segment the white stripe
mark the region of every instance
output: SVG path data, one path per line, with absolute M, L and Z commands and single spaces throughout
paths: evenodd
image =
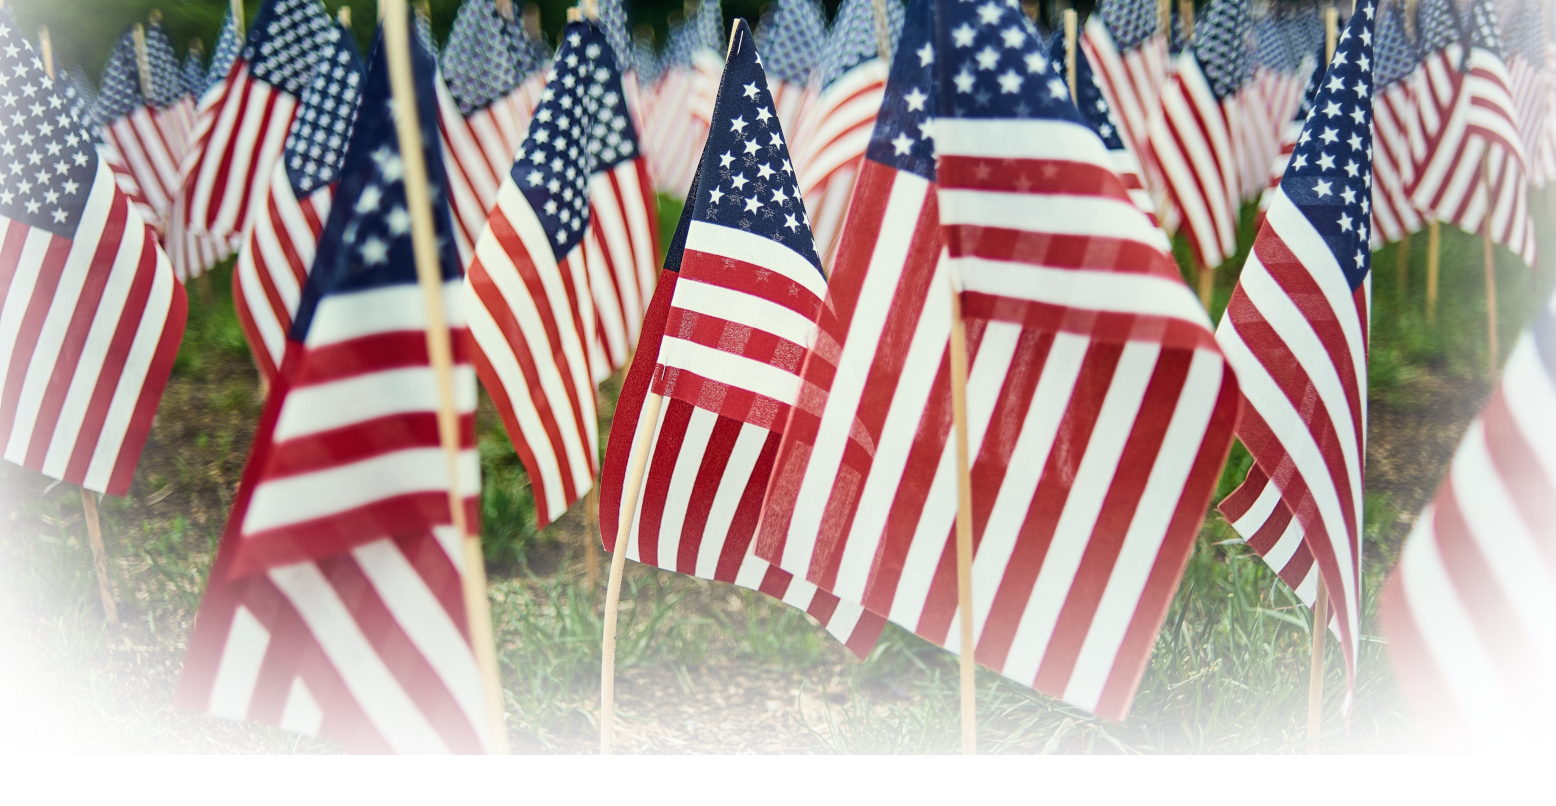
M 1556 411 L 1556 387 L 1542 362 L 1532 339 L 1526 334 L 1518 343 L 1508 361 L 1501 382 L 1504 399 L 1520 432 L 1544 469 L 1548 478 L 1556 479 L 1556 418 L 1550 415 Z
M 419 285 L 397 285 L 329 295 L 319 301 L 304 343 L 311 348 L 340 343 L 372 335 L 425 329 L 427 321 L 426 302 Z M 444 282 L 442 293 L 448 324 L 452 329 L 464 326 L 463 307 L 454 300 L 461 281 L 453 280 Z
M 1004 119 L 940 118 L 935 121 L 934 137 L 938 155 L 1007 159 L 1039 159 L 1078 162 L 1107 168 L 1109 163 L 1106 150 L 1100 139 L 1083 124 L 1059 119 Z
M 361 630 L 350 610 L 317 566 L 310 562 L 271 569 L 269 576 L 290 602 L 364 714 L 396 753 L 448 753 L 449 749 L 411 699 Z
M 706 578 L 714 578 L 722 551 L 746 488 L 755 473 L 755 467 L 770 434 L 769 430 L 749 424 L 742 424 L 734 446 L 730 451 L 725 468 L 712 502 L 698 552 L 694 575 Z M 754 536 L 747 548 L 747 556 L 754 550 L 755 541 Z M 699 409 L 694 414 L 694 418 L 708 413 Z
M 662 519 L 658 526 L 657 566 L 675 571 L 687 507 L 697 489 L 697 477 L 707 450 L 710 436 L 718 420 L 718 415 L 695 407 L 684 431 L 680 449 L 674 458 L 669 486 L 665 496 Z M 636 544 L 641 554 L 641 539 Z M 659 464 L 657 455 L 655 465 Z
M 325 383 L 294 387 L 288 392 L 274 429 L 274 442 L 279 443 L 397 414 L 431 413 L 439 410 L 439 393 L 434 370 L 429 366 L 413 366 L 372 372 Z M 470 364 L 456 364 L 453 368 L 456 410 L 461 413 L 474 412 L 477 403 L 475 372 Z
M 810 318 L 788 307 L 759 296 L 698 280 L 690 275 L 677 282 L 671 306 L 690 312 L 732 321 L 738 324 L 748 325 L 803 347 L 808 347 L 814 340 L 817 326 Z
M 220 657 L 219 664 L 213 679 L 208 709 L 213 715 L 234 719 L 246 718 L 268 648 L 270 633 L 246 607 L 240 604 L 235 610 Z
M 826 294 L 826 283 L 820 271 L 806 259 L 788 248 L 780 248 L 770 239 L 741 230 L 701 221 L 696 221 L 691 224 L 686 243 L 686 249 L 749 263 L 775 272 L 808 290 L 819 299 Z
M 446 492 L 449 487 L 447 458 L 440 447 L 401 450 L 320 470 L 265 481 L 256 486 L 241 531 L 248 535 L 331 516 L 396 496 L 417 493 Z M 462 496 L 479 496 L 479 460 L 474 449 L 460 451 L 458 464 L 459 490 Z
M 300 676 L 293 679 L 279 723 L 280 728 L 308 735 L 316 735 L 322 725 L 324 713 Z
M 1193 293 L 1180 278 L 1146 274 L 1057 268 L 965 256 L 957 259 L 965 290 L 1083 310 L 1171 318 L 1210 328 L 1208 316 Z

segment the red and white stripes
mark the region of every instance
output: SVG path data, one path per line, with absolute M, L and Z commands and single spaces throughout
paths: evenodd
M 189 148 L 195 122 L 194 101 L 188 95 L 165 107 L 141 106 L 102 127 L 104 140 L 113 146 L 122 159 L 155 216 L 146 222 L 160 229 L 169 214 L 180 187 L 182 161 Z
M 587 268 L 596 322 L 594 377 L 598 382 L 625 364 L 637 343 L 646 304 L 651 297 L 658 270 L 657 201 L 651 186 L 646 159 L 638 157 L 593 176 L 590 186 L 590 228 L 584 240 L 584 261 Z
M 1162 94 L 1162 116 L 1151 119 L 1150 144 L 1153 160 L 1162 173 L 1170 205 L 1174 209 L 1201 266 L 1216 267 L 1236 252 L 1237 201 L 1239 197 L 1238 172 L 1232 136 L 1224 109 L 1216 99 L 1192 51 L 1179 54 L 1175 69 Z
M 884 96 L 889 64 L 881 58 L 872 58 L 850 69 L 822 91 L 810 105 L 801 111 L 791 139 L 791 153 L 818 255 L 826 262 L 846 213 L 855 181 Z

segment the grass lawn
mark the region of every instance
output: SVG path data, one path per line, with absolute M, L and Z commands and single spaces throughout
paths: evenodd
M 103 501 L 105 539 L 122 623 L 104 624 L 77 490 L 7 463 L 0 469 L 0 682 L 21 693 L 0 749 L 174 752 L 339 752 L 334 742 L 172 709 L 171 698 L 200 592 L 248 451 L 260 405 L 256 376 L 232 309 L 227 265 L 191 284 L 189 328 L 129 497 Z M 750 591 L 629 563 L 624 590 L 618 668 L 618 752 L 956 752 L 958 747 L 956 658 L 894 626 L 867 659 L 858 662 L 804 614 Z M 1201 533 L 1127 721 L 1102 721 L 986 671 L 978 679 L 980 751 L 1021 753 L 1296 752 L 1306 731 L 1310 615 L 1213 511 Z M 1412 713 L 1398 690 L 1376 624 L 1377 595 L 1414 518 L 1436 490 L 1461 435 L 1491 389 L 1480 238 L 1443 227 L 1441 288 L 1435 323 L 1428 324 L 1425 303 L 1426 236 L 1415 236 L 1402 265 L 1395 244 L 1374 255 L 1365 541 L 1363 641 L 1351 718 L 1342 715 L 1345 682 L 1340 653 L 1328 653 L 1323 749 L 1338 752 L 1407 751 L 1422 748 Z M 545 531 L 535 531 L 529 483 L 488 401 L 477 420 L 483 471 L 483 538 L 513 746 L 520 752 L 594 752 L 605 556 L 588 538 L 580 504 Z M 1499 249 L 1497 273 L 1502 358 L 1551 289 L 1552 260 L 1532 271 Z M 1245 254 L 1217 270 L 1213 311 L 1225 308 Z M 1231 491 L 1249 465 L 1247 453 L 1235 446 L 1217 497 Z M 603 449 L 620 377 L 603 385 L 600 430 Z M 1549 221 L 1548 199 L 1535 198 L 1536 221 Z M 1244 253 L 1253 236 L 1251 209 L 1244 216 Z M 660 211 L 670 232 L 678 206 Z M 1542 236 L 1542 255 L 1556 251 L 1551 238 Z

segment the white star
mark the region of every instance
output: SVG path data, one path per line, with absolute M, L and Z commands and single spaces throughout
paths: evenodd
M 758 168 L 759 180 L 764 180 L 775 174 L 775 171 L 765 163 L 762 163 Z
M 710 191 L 710 203 L 717 205 L 724 194 L 719 188 L 716 187 Z
M 747 140 L 743 142 L 744 150 L 744 154 L 753 154 L 759 151 L 761 147 L 755 140 Z
M 1065 81 L 1056 78 L 1049 81 L 1048 88 L 1052 97 L 1056 99 L 1062 99 L 1066 97 L 1067 93 L 1067 87 Z
M 726 151 L 726 153 L 719 157 L 721 163 L 720 168 L 728 168 L 734 159 L 730 152 Z
M 745 199 L 745 206 L 743 212 L 753 212 L 763 206 L 759 199 L 755 197 Z
M 1356 192 L 1348 186 L 1346 186 L 1341 193 L 1341 197 L 1346 204 L 1354 204 L 1356 197 Z
M 1017 26 L 1011 26 L 1000 33 L 1006 48 L 1019 48 L 1024 42 L 1027 34 Z
M 1341 230 L 1347 232 L 1351 231 L 1353 226 L 1353 220 L 1348 213 L 1343 212 L 1338 221 Z
M 1317 180 L 1313 189 L 1316 194 L 1321 198 L 1327 196 L 1332 195 L 1331 187 L 1333 183 L 1320 179 Z
M 1363 82 L 1358 79 L 1353 89 L 1356 94 L 1360 97 L 1368 97 L 1368 86 Z
M 970 93 L 974 84 L 974 76 L 964 68 L 953 79 L 959 93 Z
M 1369 2 L 1363 9 L 1363 11 L 1367 16 L 1368 20 L 1373 19 L 1374 11 L 1373 4 Z
M 926 66 L 932 63 L 933 59 L 933 49 L 930 43 L 927 43 L 915 53 L 919 58 L 920 62 L 920 66 Z
M 732 185 L 735 190 L 741 190 L 749 180 L 742 174 L 739 174 L 732 177 L 731 178 Z
M 1356 268 L 1361 269 L 1365 262 L 1365 254 L 1359 249 L 1355 256 Z M 1366 238 L 1363 234 L 1362 238 Z
M 998 23 L 1002 14 L 1000 9 L 994 2 L 989 2 L 977 8 L 981 23 L 987 25 L 992 25 Z
M 51 214 L 55 223 L 65 223 L 67 219 L 67 214 L 61 209 L 55 208 Z
M 743 134 L 743 130 L 747 124 L 741 116 L 731 121 L 731 131 Z
M 789 201 L 789 197 L 784 193 L 782 187 L 774 189 L 771 201 L 780 205 L 785 204 Z
M 755 98 L 759 92 L 755 82 L 749 84 L 743 85 L 743 95 L 747 98 Z
M 1319 156 L 1318 167 L 1323 170 L 1332 170 L 1335 168 L 1334 157 L 1326 153 L 1321 152 Z
M 954 45 L 957 47 L 970 47 L 973 42 L 975 33 L 973 27 L 964 23 L 952 31 Z
M 67 181 L 64 185 L 64 190 L 67 195 L 72 195 L 76 194 L 79 188 L 79 184 L 74 181 Z
M 796 231 L 799 225 L 794 214 L 785 214 L 785 221 L 784 225 L 792 231 Z
M 389 230 L 392 235 L 404 235 L 409 233 L 411 220 L 407 210 L 403 207 L 397 206 L 387 215 L 386 220 Z
M 1360 105 L 1355 107 L 1350 115 L 1355 123 L 1359 125 L 1363 123 L 1365 115 Z
M 913 143 L 913 139 L 907 136 L 905 132 L 903 132 L 891 141 L 894 148 L 895 155 L 905 155 L 909 154 Z
M 909 111 L 923 111 L 925 102 L 928 96 L 923 93 L 915 86 L 911 91 L 904 96 Z
M 1328 103 L 1322 113 L 1327 117 L 1332 118 L 1340 114 L 1342 110 L 1337 103 L 1332 101 Z
M 1325 143 L 1332 143 L 1336 142 L 1338 138 L 1336 130 L 1326 127 L 1320 136 Z
M 1040 74 L 1046 72 L 1048 66 L 1048 62 L 1045 56 L 1040 53 L 1030 53 L 1025 56 L 1026 67 L 1029 73 L 1035 73 Z
M 768 142 L 768 147 L 775 148 L 783 147 L 783 141 L 781 136 L 778 132 L 771 133 L 769 144 Z
M 983 70 L 991 70 L 996 67 L 999 59 L 999 53 L 989 46 L 985 46 L 985 48 L 978 52 L 975 56 L 978 63 L 978 69 Z
M 997 79 L 1000 85 L 1002 93 L 1011 94 L 1018 92 L 1024 79 L 1014 71 L 1008 69 L 1005 73 L 1000 75 Z
M 369 185 L 364 189 L 355 206 L 356 213 L 366 213 L 377 210 L 383 195 L 377 185 Z
M 765 126 L 769 120 L 774 116 L 771 114 L 765 106 L 758 109 L 757 116 L 757 121 Z
M 25 206 L 28 212 L 28 213 L 35 214 L 39 211 L 40 203 L 34 200 L 29 200 Z
M 376 236 L 372 236 L 367 239 L 360 248 L 363 261 L 369 266 L 383 264 L 387 262 L 388 245 Z
M 1348 160 L 1347 164 L 1345 168 L 1348 176 L 1353 177 L 1357 177 L 1359 173 L 1359 166 L 1352 160 Z
M 531 170 L 530 174 L 527 174 L 526 179 L 531 186 L 538 186 L 544 178 L 543 174 L 537 170 Z

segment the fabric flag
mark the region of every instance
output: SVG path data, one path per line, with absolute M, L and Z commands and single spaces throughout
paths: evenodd
M 202 87 L 195 94 L 201 100 L 200 106 L 204 107 L 204 95 L 213 87 L 225 81 L 232 66 L 237 60 L 244 46 L 244 39 L 239 29 L 239 23 L 234 20 L 230 7 L 224 15 L 221 28 L 210 64 L 207 69 Z
M 1273 15 L 1256 20 L 1254 29 L 1256 38 L 1254 91 L 1268 120 L 1276 127 L 1272 132 L 1275 142 L 1279 141 L 1283 123 L 1291 118 L 1303 99 L 1311 71 L 1303 69 L 1304 54 L 1294 50 L 1287 34 L 1289 28 Z
M 1372 248 L 1395 241 L 1422 228 L 1424 222 L 1420 214 L 1411 204 L 1405 189 L 1413 180 L 1413 152 L 1425 148 L 1413 82 L 1406 80 L 1414 74 L 1420 62 L 1420 56 L 1406 34 L 1403 11 L 1397 3 L 1382 9 L 1377 28 L 1373 137 Z
M 647 101 L 644 89 L 655 79 L 650 48 L 648 63 L 639 63 L 638 49 L 640 45 L 647 48 L 647 43 L 634 42 L 628 33 L 627 14 L 623 0 L 601 0 L 598 4 L 599 24 L 604 32 L 611 47 L 620 74 L 624 100 L 635 132 L 641 135 L 645 130 Z
M 603 121 L 606 94 L 619 106 L 620 94 L 610 50 L 602 32 L 591 23 L 578 22 L 567 25 L 541 105 L 498 191 L 490 216 L 476 240 L 462 295 L 477 349 L 475 365 L 532 482 L 538 529 L 550 523 L 591 489 L 597 468 L 597 405 L 589 354 L 596 333 L 583 241 L 591 226 L 590 181 L 607 145 L 597 125 Z
M 267 194 L 257 211 L 236 263 L 232 279 L 235 310 L 262 378 L 270 385 L 276 382 L 286 349 L 287 341 L 330 209 L 332 199 L 360 97 L 364 69 L 353 38 L 343 29 L 343 35 L 329 44 L 300 100 L 298 110 L 280 159 L 272 167 Z
M 706 138 L 713 95 L 716 91 L 723 64 L 722 14 L 717 0 L 705 0 L 680 28 L 672 26 L 665 54 L 665 66 L 655 88 L 652 113 L 646 116 L 643 143 L 657 191 L 684 199 L 695 173 Z
M 544 65 L 533 62 L 534 51 L 518 47 L 522 25 L 501 15 L 492 0 L 469 0 L 460 7 L 441 59 L 442 88 L 439 93 L 445 145 L 445 162 L 450 174 L 451 205 L 454 213 L 461 258 L 468 261 L 471 246 L 484 225 L 503 175 L 509 168 L 545 84 Z
M 1240 189 L 1233 137 L 1224 102 L 1236 87 L 1230 83 L 1236 71 L 1225 60 L 1234 57 L 1234 53 L 1208 45 L 1184 50 L 1173 59 L 1173 72 L 1162 93 L 1162 117 L 1150 119 L 1150 147 L 1153 161 L 1159 166 L 1169 199 L 1200 266 L 1214 268 L 1236 252 L 1236 230 Z M 1243 0 L 1215 0 L 1196 27 L 1196 42 L 1218 42 L 1226 39 L 1215 30 L 1240 26 L 1238 10 Z
M 1528 202 L 1527 158 L 1517 123 L 1518 113 L 1509 87 L 1510 79 L 1503 59 L 1496 10 L 1491 0 L 1476 0 L 1471 10 L 1470 43 L 1462 64 L 1449 66 L 1453 100 L 1439 128 L 1426 136 L 1427 159 L 1415 169 L 1415 182 L 1409 191 L 1413 205 L 1432 216 L 1474 233 L 1488 227 L 1493 241 L 1509 248 L 1530 266 L 1534 266 L 1538 248 Z
M 197 99 L 203 92 L 205 85 L 206 66 L 202 63 L 202 54 L 198 50 L 191 48 L 188 52 L 180 70 L 180 76 L 184 91 Z
M 122 34 L 104 69 L 96 117 L 103 121 L 103 139 L 123 160 L 153 213 L 148 223 L 160 229 L 179 187 L 180 165 L 189 146 L 194 117 L 193 101 L 185 90 L 174 53 L 160 25 L 152 24 L 144 29 L 150 96 L 143 94 L 142 78 L 132 31 Z
M 794 131 L 794 162 L 819 255 L 830 256 L 880 105 L 889 68 L 888 58 L 879 53 L 874 0 L 843 0 L 815 74 L 819 91 L 812 103 L 800 111 Z M 901 0 L 879 0 L 885 12 L 887 42 L 896 43 L 904 21 Z
M 1281 131 L 1278 149 L 1270 164 L 1268 182 L 1259 199 L 1260 222 L 1278 194 L 1281 182 L 1303 129 L 1311 113 L 1313 101 L 1318 92 L 1324 77 L 1327 64 L 1309 55 L 1303 59 L 1303 66 L 1307 68 L 1308 78 L 1298 106 Z
M 1085 23 L 1080 43 L 1105 98 L 1112 109 L 1117 125 L 1122 128 L 1124 142 L 1140 160 L 1147 186 L 1154 199 L 1166 199 L 1166 188 L 1149 143 L 1151 120 L 1162 115 L 1161 99 L 1168 76 L 1167 38 L 1160 28 L 1158 7 L 1154 0 L 1104 0 Z M 1161 215 L 1169 231 L 1177 227 L 1173 216 Z
M 189 233 L 224 239 L 242 235 L 268 189 L 268 178 L 284 146 L 299 99 L 325 49 L 343 34 L 317 0 L 263 0 L 243 47 L 224 80 L 202 97 L 195 130 L 194 145 L 183 165 L 182 208 L 178 224 Z
M 1458 88 L 1462 80 L 1459 68 L 1465 58 L 1461 41 L 1461 28 L 1452 0 L 1420 0 L 1416 8 L 1417 49 L 1422 55 L 1422 62 L 1412 80 L 1424 137 L 1437 137 L 1456 100 Z M 1419 150 L 1412 153 L 1414 168 L 1427 162 L 1426 143 L 1423 139 Z
M 1444 743 L 1460 748 L 1497 749 L 1527 753 L 1530 746 L 1550 743 L 1549 719 L 1556 716 L 1556 699 L 1548 682 L 1556 672 L 1556 639 L 1546 618 L 1556 604 L 1556 578 L 1551 561 L 1556 544 L 1556 433 L 1550 413 L 1556 409 L 1556 301 L 1554 297 L 1518 342 L 1484 411 L 1469 427 L 1434 501 L 1419 515 L 1382 596 L 1382 627 L 1403 688 Z
M 798 401 L 800 360 L 813 338 L 825 288 L 783 134 L 748 26 L 737 20 L 705 152 L 646 317 L 643 335 L 618 402 L 602 480 L 599 515 L 607 549 L 614 551 L 620 517 L 633 519 L 627 558 L 662 568 L 759 590 L 809 613 L 861 658 L 871 650 L 885 620 L 769 565 L 752 554 L 752 541 L 787 408 Z M 623 512 L 624 482 L 640 432 L 654 429 L 637 511 Z M 666 396 L 657 422 L 647 421 L 644 403 L 649 392 Z
M 1556 169 L 1556 134 L 1546 131 L 1549 97 L 1545 34 L 1541 6 L 1535 2 L 1525 2 L 1520 4 L 1503 29 L 1503 40 L 1507 46 L 1507 66 L 1510 90 L 1517 115 L 1516 120 L 1527 160 L 1528 177 L 1533 187 L 1542 188 L 1550 182 Z
M 1370 311 L 1370 257 L 1369 238 L 1375 5 L 1365 0 L 1338 38 L 1336 50 L 1275 200 L 1269 210 L 1216 334 L 1242 385 L 1244 403 L 1237 434 L 1255 461 L 1244 483 L 1221 503 L 1221 511 L 1239 534 L 1308 605 L 1315 602 L 1319 573 L 1326 585 L 1349 673 L 1354 676 L 1360 622 L 1361 538 L 1367 410 L 1367 346 Z
M 0 352 L 0 431 L 6 460 L 97 492 L 126 495 L 177 351 L 186 319 L 186 298 L 156 242 L 154 231 L 138 217 L 95 148 L 91 134 L 70 114 L 63 86 L 49 78 L 32 46 L 20 34 L 10 11 L 0 9 L 0 96 L 13 99 L 0 125 L 0 218 L 0 337 L 7 348 Z
M 977 662 L 1012 679 L 1111 719 L 1123 719 L 1186 561 L 1230 442 L 1238 405 L 1236 384 L 1213 340 L 1208 321 L 1144 213 L 1134 207 L 1101 142 L 1077 114 L 1030 21 L 1008 4 L 915 0 L 841 245 L 818 345 L 805 359 L 803 404 L 792 408 L 768 493 L 757 555 L 959 653 L 953 529 L 958 497 L 952 436 L 948 346 L 953 278 L 960 287 L 968 329 L 968 407 L 975 556 L 972 570 Z M 933 141 L 915 135 L 933 118 Z
M 437 383 L 426 351 L 426 302 L 417 282 L 386 61 L 379 45 L 364 84 L 359 122 L 347 147 L 339 188 L 291 333 L 281 376 L 272 391 L 196 619 L 176 699 L 182 707 L 337 738 L 352 752 L 482 752 L 491 740 L 477 663 L 469 642 L 461 583 L 465 553 L 448 509 L 449 469 L 437 436 Z M 457 294 L 459 275 L 438 150 L 432 56 L 412 37 L 412 66 L 433 197 L 449 325 L 454 331 L 454 377 L 462 443 L 457 480 L 473 530 L 479 508 L 479 465 L 474 446 L 475 380 Z
M 819 88 L 810 81 L 819 64 L 828 35 L 826 12 L 823 6 L 815 0 L 780 0 L 769 27 L 765 25 L 756 34 L 757 46 L 764 55 L 764 69 L 769 79 L 776 114 L 784 131 L 795 131 L 800 111 L 814 101 Z
M 1124 133 L 1105 98 L 1084 50 L 1080 50 L 1075 54 L 1076 68 L 1076 91 L 1075 106 L 1082 119 L 1098 136 L 1107 148 L 1113 170 L 1124 184 L 1134 205 L 1145 213 L 1153 225 L 1159 228 L 1154 201 L 1144 182 L 1139 160 L 1123 140 Z M 1061 75 L 1065 69 L 1064 38 L 1056 37 L 1050 48 L 1050 60 Z M 1171 245 L 1165 234 L 1160 232 L 1156 243 L 1162 250 L 1170 252 Z

